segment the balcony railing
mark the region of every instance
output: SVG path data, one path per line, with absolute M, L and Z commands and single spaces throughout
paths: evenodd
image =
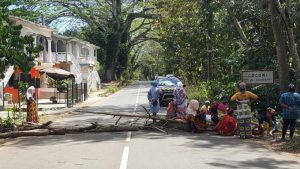
M 70 68 L 70 72 L 74 74 L 76 78 L 76 83 L 81 83 L 82 81 L 82 77 L 80 64 L 78 60 L 72 53 L 63 52 L 60 52 L 56 53 L 52 53 L 52 61 L 55 62 L 71 62 L 72 64 Z
M 92 56 L 91 58 L 91 56 L 87 56 L 81 55 L 80 60 L 80 64 L 95 64 L 97 60 L 96 57 Z

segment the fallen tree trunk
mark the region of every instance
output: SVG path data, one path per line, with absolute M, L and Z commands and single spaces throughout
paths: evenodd
M 187 122 L 187 121 L 179 119 L 168 119 L 162 118 L 158 116 L 144 115 L 133 114 L 119 113 L 103 112 L 84 111 L 78 110 L 79 111 L 75 111 L 78 112 L 89 113 L 103 115 L 117 116 L 122 117 L 140 118 L 147 119 L 159 120 L 161 121 L 177 123 L 182 123 L 186 124 Z
M 35 129 L 35 130 L 19 131 L 13 131 L 5 133 L 0 133 L 0 138 L 12 138 L 26 136 L 44 136 L 49 135 L 49 130 L 47 129 Z
M 115 132 L 132 131 L 136 131 L 140 130 L 144 128 L 143 126 L 125 126 L 105 125 L 98 125 L 97 123 L 93 123 L 89 126 L 85 127 L 73 127 L 69 128 L 59 127 L 48 127 L 45 129 L 21 130 L 23 131 L 13 131 L 5 133 L 0 133 L 0 139 L 7 138 L 13 138 L 27 136 L 38 136 L 57 135 L 62 135 L 74 133 L 94 132 Z
M 30 130 L 39 129 L 44 129 L 48 127 L 53 123 L 52 121 L 48 121 L 48 122 L 41 124 L 26 124 L 22 126 L 19 126 L 18 129 L 20 131 Z

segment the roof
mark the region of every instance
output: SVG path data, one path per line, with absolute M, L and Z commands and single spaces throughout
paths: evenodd
M 99 47 L 86 41 L 78 39 L 79 38 L 66 36 L 60 35 L 58 34 L 58 30 L 51 28 L 47 26 L 36 23 L 20 18 L 16 16 L 9 16 L 10 19 L 15 21 L 19 21 L 23 23 L 25 23 L 36 26 L 37 27 L 44 29 L 48 29 L 46 30 L 52 32 L 52 36 L 57 38 L 60 39 L 66 40 L 69 41 L 73 41 L 81 43 L 81 44 L 96 48 L 97 49 L 99 49 Z
M 10 19 L 14 20 L 15 21 L 19 21 L 30 24 L 37 26 L 41 28 L 48 29 L 49 31 L 58 32 L 58 30 L 54 29 L 44 25 L 33 22 L 23 19 L 19 17 L 10 15 L 9 18 Z
M 84 45 L 85 45 L 99 49 L 99 47 L 95 45 L 90 43 L 90 42 L 78 39 L 79 38 L 67 36 L 56 34 L 53 35 L 53 36 L 59 39 L 61 39 L 71 41 L 78 42 Z

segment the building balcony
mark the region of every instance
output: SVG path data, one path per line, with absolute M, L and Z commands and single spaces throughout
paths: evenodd
M 80 59 L 79 57 L 80 61 L 79 60 L 80 64 L 84 64 L 95 65 L 97 61 L 96 57 L 94 56 L 90 57 L 92 56 L 87 56 L 81 55 Z

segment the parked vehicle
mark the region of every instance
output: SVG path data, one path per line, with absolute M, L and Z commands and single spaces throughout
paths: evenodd
M 175 78 L 166 78 L 166 77 L 158 80 L 158 87 L 160 91 L 160 95 L 159 99 L 161 106 L 167 106 L 169 103 L 174 97 L 174 90 L 176 89 L 177 83 L 177 82 L 181 81 L 179 79 L 174 77 Z

